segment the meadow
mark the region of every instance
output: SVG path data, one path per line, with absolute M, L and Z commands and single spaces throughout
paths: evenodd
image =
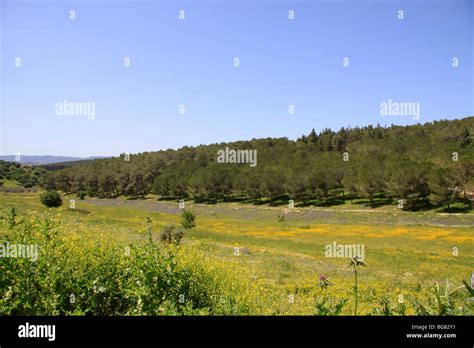
M 345 205 L 333 208 L 311 207 L 289 209 L 287 205 L 274 207 L 225 203 L 211 205 L 186 203 L 186 208 L 196 213 L 196 227 L 188 230 L 180 245 L 165 245 L 159 241 L 159 233 L 168 223 L 179 224 L 182 211 L 174 201 L 157 201 L 154 196 L 142 200 L 78 198 L 74 196 L 63 196 L 64 205 L 58 208 L 47 208 L 41 205 L 38 193 L 0 193 L 0 207 L 2 214 L 0 238 L 11 243 L 35 243 L 39 245 L 38 261 L 0 258 L 2 299 L 0 303 L 0 314 L 151 315 L 353 315 L 355 302 L 354 268 L 348 267 L 349 257 L 327 257 L 325 250 L 331 245 L 363 245 L 365 267 L 358 267 L 357 315 L 474 315 L 474 303 L 462 281 L 469 282 L 474 266 L 474 214 L 443 214 L 433 211 L 415 213 L 400 211 L 395 207 L 368 208 L 361 204 Z M 75 199 L 75 209 L 69 209 L 69 199 Z

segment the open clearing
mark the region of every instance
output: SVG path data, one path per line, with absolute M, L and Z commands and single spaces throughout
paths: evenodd
M 451 215 L 427 213 L 383 212 L 373 213 L 322 208 L 299 208 L 289 211 L 286 206 L 278 207 L 251 206 L 233 203 L 215 205 L 187 204 L 186 208 L 197 214 L 197 227 L 191 230 L 185 238 L 184 244 L 198 244 L 211 259 L 235 269 L 243 268 L 242 281 L 254 286 L 260 297 L 267 291 L 268 295 L 262 301 L 262 314 L 312 314 L 314 310 L 314 298 L 319 292 L 318 279 L 322 274 L 335 284 L 328 290 L 333 296 L 349 298 L 353 287 L 353 273 L 346 268 L 348 257 L 325 257 L 326 245 L 363 245 L 367 266 L 359 276 L 361 314 L 371 314 L 375 303 L 385 296 L 395 305 L 403 295 L 407 301 L 412 297 L 428 299 L 430 295 L 429 288 L 438 283 L 444 286 L 448 280 L 453 288 L 469 278 L 474 268 L 474 215 Z M 123 245 L 147 238 L 145 231 L 145 218 L 151 218 L 155 237 L 166 223 L 179 223 L 181 211 L 177 202 L 159 202 L 155 200 L 91 199 L 82 200 L 72 197 L 64 197 L 64 205 L 56 210 L 42 207 L 36 193 L 22 194 L 1 193 L 0 208 L 16 207 L 21 213 L 54 214 L 61 222 L 62 230 L 73 238 L 106 239 L 107 243 Z M 68 199 L 75 198 L 76 210 L 68 209 Z M 349 305 L 342 314 L 351 314 Z M 406 314 L 413 314 L 413 309 L 408 308 Z

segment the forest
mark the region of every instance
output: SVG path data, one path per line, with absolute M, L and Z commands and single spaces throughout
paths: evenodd
M 72 194 L 81 192 L 92 197 L 106 198 L 125 196 L 132 198 L 144 197 L 148 194 L 156 194 L 161 199 L 191 199 L 197 202 L 214 203 L 221 201 L 241 201 L 274 204 L 286 204 L 291 198 L 299 205 L 332 205 L 346 200 L 365 199 L 368 205 L 397 204 L 404 210 L 419 210 L 442 206 L 449 208 L 451 203 L 460 202 L 469 205 L 469 194 L 472 190 L 474 167 L 474 146 L 471 135 L 474 130 L 474 116 L 456 120 L 444 120 L 408 126 L 374 126 L 341 128 L 337 131 L 325 129 L 318 133 L 314 129 L 294 141 L 284 138 L 268 138 L 206 145 L 135 154 L 123 153 L 118 157 L 73 163 L 47 165 L 49 171 L 39 179 L 40 186 L 48 190 L 58 190 Z M 236 150 L 257 150 L 258 165 L 254 167 L 240 163 L 219 163 L 216 156 L 226 147 Z

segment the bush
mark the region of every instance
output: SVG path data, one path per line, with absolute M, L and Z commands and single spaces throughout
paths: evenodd
M 76 196 L 82 200 L 84 199 L 87 194 L 88 193 L 84 191 L 81 191 L 77 192 Z
M 181 240 L 184 236 L 184 231 L 180 228 L 177 226 L 173 224 L 167 224 L 161 232 L 160 235 L 160 241 L 162 242 L 179 244 Z
M 60 194 L 56 191 L 48 191 L 41 194 L 40 199 L 43 204 L 48 207 L 58 207 L 62 205 L 62 200 Z
M 190 211 L 186 210 L 184 210 L 182 214 L 182 218 L 181 223 L 182 227 L 186 229 L 190 229 L 196 226 L 195 221 L 196 216 Z
M 25 182 L 22 186 L 25 188 L 31 188 L 35 186 L 35 182 L 31 180 L 29 180 Z
M 171 244 L 159 247 L 144 241 L 128 245 L 125 249 L 121 246 L 107 242 L 90 244 L 84 241 L 72 240 L 62 229 L 61 223 L 53 218 L 36 216 L 18 218 L 14 209 L 7 212 L 5 218 L 0 220 L 0 237 L 8 236 L 9 243 L 24 243 L 38 246 L 36 258 L 0 257 L 0 292 L 2 296 L 0 303 L 0 315 L 99 315 L 103 316 L 120 315 L 222 315 L 249 314 L 246 302 L 239 297 L 241 289 L 245 290 L 241 283 L 234 280 L 224 269 L 211 267 L 200 252 L 192 248 L 184 250 Z M 3 223 L 8 219 L 15 223 Z

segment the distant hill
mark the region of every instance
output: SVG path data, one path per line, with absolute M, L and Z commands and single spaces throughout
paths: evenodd
M 43 155 L 33 156 L 25 155 L 21 155 L 18 162 L 21 164 L 40 165 L 44 165 L 56 163 L 91 160 L 101 158 L 107 158 L 105 157 L 97 156 L 85 158 L 77 157 L 59 156 Z M 16 155 L 6 155 L 4 156 L 0 156 L 0 160 L 8 162 L 16 162 Z

